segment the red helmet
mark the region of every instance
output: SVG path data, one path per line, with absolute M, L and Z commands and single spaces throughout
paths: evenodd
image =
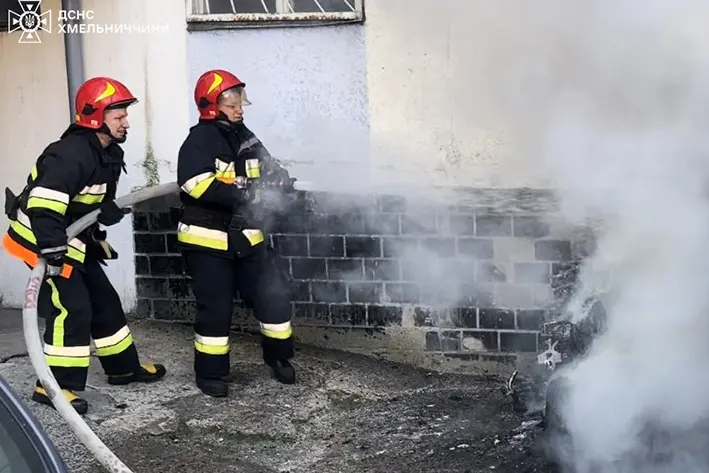
M 102 127 L 104 123 L 104 112 L 110 108 L 115 108 L 119 106 L 126 107 L 139 101 L 134 97 L 127 87 L 120 82 L 114 79 L 106 77 L 96 77 L 87 80 L 80 86 L 76 94 L 75 104 L 76 114 L 76 124 L 85 127 L 93 129 L 98 129 Z
M 250 104 L 243 90 L 246 84 L 233 74 L 225 70 L 217 69 L 206 71 L 201 75 L 197 81 L 194 93 L 194 99 L 198 109 L 201 119 L 214 119 L 218 116 L 217 101 L 218 97 L 224 92 L 235 87 L 240 87 L 244 106 Z

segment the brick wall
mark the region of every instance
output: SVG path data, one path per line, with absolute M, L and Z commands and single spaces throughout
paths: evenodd
M 507 354 L 538 351 L 538 324 L 562 303 L 577 261 L 588 253 L 590 240 L 565 231 L 563 238 L 540 215 L 554 206 L 546 192 L 523 190 L 513 191 L 469 190 L 446 196 L 445 202 L 457 202 L 456 206 L 432 204 L 431 199 L 384 196 L 359 197 L 300 193 L 285 217 L 275 220 L 272 233 L 276 247 L 287 260 L 297 288 L 293 304 L 294 324 L 302 335 L 308 326 L 350 333 L 384 333 L 393 328 L 415 329 L 422 334 L 420 350 L 460 359 L 500 358 Z M 165 320 L 192 321 L 194 303 L 189 280 L 184 274 L 182 259 L 175 249 L 176 195 L 142 204 L 133 213 L 139 316 Z M 238 327 L 253 320 L 237 301 L 234 322 Z

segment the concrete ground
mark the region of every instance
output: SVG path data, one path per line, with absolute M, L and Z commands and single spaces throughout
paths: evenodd
M 135 473 L 189 472 L 298 473 L 396 473 L 400 472 L 445 473 L 502 472 L 527 473 L 547 471 L 530 442 L 534 431 L 533 422 L 513 413 L 500 394 L 501 379 L 495 376 L 472 376 L 436 373 L 356 355 L 301 346 L 296 358 L 299 384 L 287 387 L 276 382 L 261 361 L 257 337 L 238 334 L 233 339 L 233 370 L 238 378 L 228 399 L 212 399 L 201 394 L 193 384 L 191 327 L 143 321 L 131 324 L 143 360 L 165 363 L 169 373 L 162 382 L 146 386 L 108 387 L 97 360 L 93 360 L 86 397 L 91 404 L 87 419 L 91 427 Z M 103 471 L 53 409 L 33 404 L 29 398 L 35 378 L 25 351 L 19 312 L 0 312 L 0 373 L 31 407 L 74 473 Z

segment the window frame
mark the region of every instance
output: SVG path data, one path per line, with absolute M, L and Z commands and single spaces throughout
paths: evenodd
M 197 3 L 206 2 L 210 0 L 186 0 L 186 19 L 188 31 L 201 31 L 223 29 L 306 27 L 326 26 L 363 23 L 365 19 L 365 13 L 364 0 L 348 0 L 354 3 L 355 12 L 307 12 L 285 13 L 255 13 L 219 14 L 203 13 L 195 14 Z
M 34 455 L 34 462 L 30 462 L 30 466 L 37 466 L 33 464 L 38 461 L 42 464 L 42 472 L 51 473 L 69 473 L 68 469 L 51 440 L 29 408 L 23 403 L 4 379 L 0 375 L 0 421 L 23 454 Z

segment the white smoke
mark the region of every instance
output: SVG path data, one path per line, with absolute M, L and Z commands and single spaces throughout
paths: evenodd
M 488 92 L 496 96 L 497 118 L 511 128 L 519 153 L 540 156 L 546 166 L 551 187 L 557 190 L 563 218 L 574 223 L 597 222 L 597 252 L 587 264 L 610 271 L 612 299 L 607 308 L 609 327 L 586 358 L 571 371 L 572 391 L 563 413 L 577 448 L 572 453 L 565 447 L 558 448 L 578 473 L 709 472 L 709 431 L 699 426 L 709 418 L 709 239 L 709 61 L 709 2 L 688 0 L 593 0 L 586 2 L 533 1 L 522 4 L 513 1 L 486 8 L 487 21 L 505 31 L 494 38 L 498 57 L 490 60 Z

